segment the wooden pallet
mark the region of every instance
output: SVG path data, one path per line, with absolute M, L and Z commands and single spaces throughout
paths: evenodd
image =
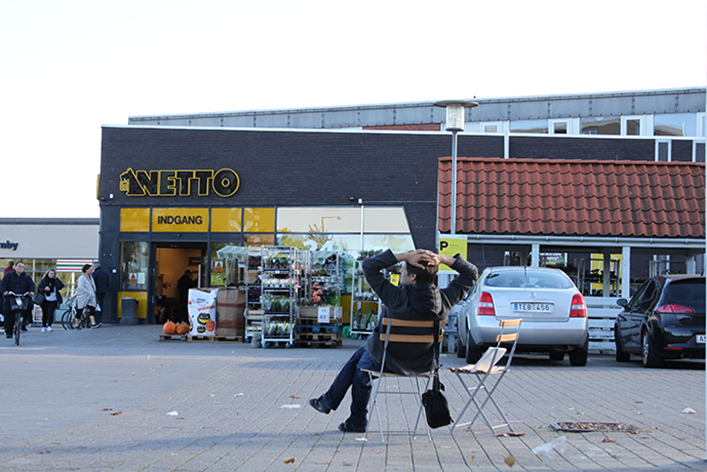
M 174 340 L 178 341 L 197 342 L 244 342 L 244 336 L 209 336 L 187 335 L 160 335 L 160 341 L 167 341 Z

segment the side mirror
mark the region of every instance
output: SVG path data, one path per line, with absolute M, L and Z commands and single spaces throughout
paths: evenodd
M 620 306 L 625 308 L 628 306 L 628 302 L 626 299 L 622 298 L 621 298 L 616 301 L 616 304 Z

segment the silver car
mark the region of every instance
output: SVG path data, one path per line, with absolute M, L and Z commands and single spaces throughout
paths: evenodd
M 588 350 L 588 325 L 586 305 L 583 297 L 571 279 L 560 269 L 511 266 L 486 268 L 474 288 L 460 305 L 458 326 L 457 355 L 465 358 L 470 363 L 475 363 L 489 346 L 495 345 L 500 320 L 523 318 L 516 352 L 547 352 L 551 360 L 561 361 L 568 352 L 572 366 L 586 366 Z

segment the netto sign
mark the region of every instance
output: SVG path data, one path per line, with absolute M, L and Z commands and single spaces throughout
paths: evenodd
M 236 193 L 239 187 L 239 178 L 235 171 L 225 168 L 217 171 L 211 170 L 158 170 L 148 171 L 129 168 L 120 175 L 120 183 L 119 190 L 131 197 L 150 196 L 190 196 L 194 190 L 200 196 L 209 196 L 212 191 L 220 197 L 229 197 Z

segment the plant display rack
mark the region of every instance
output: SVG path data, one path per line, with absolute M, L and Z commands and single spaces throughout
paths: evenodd
M 369 335 L 375 327 L 378 321 L 378 316 L 382 307 L 382 303 L 365 279 L 361 266 L 364 259 L 360 258 L 356 260 L 352 281 L 351 296 L 351 320 L 350 333 L 357 337 L 361 337 Z
M 294 346 L 296 316 L 301 278 L 303 274 L 304 265 L 299 249 L 283 246 L 262 246 L 261 251 L 261 278 L 262 288 L 261 301 L 263 313 L 262 318 L 262 347 L 265 348 L 281 344 L 288 348 Z
M 341 293 L 340 259 L 338 251 L 326 250 L 322 251 L 305 251 L 310 254 L 307 258 L 310 264 L 307 269 L 307 295 L 300 299 L 296 330 L 298 347 L 340 347 L 342 343 L 342 313 L 340 305 Z M 319 319 L 318 315 L 320 308 L 326 308 L 329 314 L 325 321 Z
M 261 301 L 262 288 L 261 273 L 262 260 L 260 247 L 249 247 L 248 257 L 245 262 L 245 272 L 244 277 L 246 284 L 246 309 L 244 314 L 245 322 L 245 342 L 252 342 L 254 336 L 259 333 L 262 335 L 262 317 L 263 313 Z

